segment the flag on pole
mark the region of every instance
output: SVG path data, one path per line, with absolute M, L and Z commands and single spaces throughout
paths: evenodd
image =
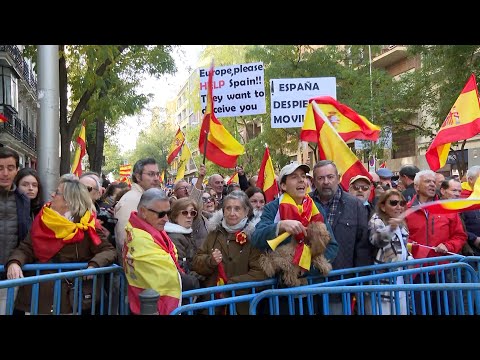
M 86 152 L 86 129 L 85 120 L 83 120 L 82 123 L 81 127 L 80 132 L 76 140 L 78 146 L 76 150 L 71 170 L 71 173 L 76 175 L 77 176 L 81 176 L 82 172 L 81 161 L 84 156 Z
M 160 176 L 159 180 L 160 184 L 164 184 L 165 182 L 165 170 L 163 170 Z
M 385 161 L 378 167 L 381 168 L 386 168 L 386 161 Z
M 330 160 L 334 162 L 341 176 L 341 184 L 343 189 L 347 190 L 349 186 L 349 182 L 352 177 L 358 175 L 362 175 L 367 177 L 372 180 L 371 176 L 356 156 L 340 136 L 316 102 L 313 99 L 311 103 L 314 112 L 315 128 L 304 129 L 306 125 L 305 121 L 300 133 L 300 139 L 303 141 L 318 142 L 319 159 L 324 160 Z M 313 131 L 316 131 L 316 138 L 312 138 Z
M 279 190 L 272 161 L 270 155 L 268 145 L 266 147 L 258 175 L 256 186 L 264 191 L 266 203 L 274 200 L 279 194 Z
M 349 107 L 337 101 L 329 96 L 321 96 L 310 99 L 307 108 L 302 131 L 305 132 L 304 137 L 311 139 L 306 141 L 315 142 L 316 137 L 315 118 L 312 101 L 315 101 L 329 120 L 342 139 L 346 142 L 353 139 L 377 141 L 380 133 L 380 127 L 373 124 L 365 117 L 357 113 Z
M 180 151 L 184 143 L 185 139 L 184 135 L 180 128 L 179 127 L 176 134 L 173 142 L 170 148 L 169 153 L 167 157 L 167 164 L 171 164 Z
M 187 164 L 191 157 L 191 153 L 189 148 L 187 144 L 184 144 L 180 158 L 180 159 L 177 170 L 177 175 L 175 181 L 176 182 L 184 178 L 185 173 Z
M 131 176 L 131 174 L 132 166 L 128 164 L 124 164 L 126 165 L 120 165 L 119 169 L 119 173 L 120 177 L 127 177 Z
M 199 149 L 201 154 L 204 154 L 207 159 L 220 166 L 226 168 L 234 168 L 237 163 L 237 158 L 244 153 L 244 148 L 225 128 L 216 117 L 214 113 L 213 92 L 213 78 L 214 68 L 213 61 L 209 71 L 207 90 L 207 103 L 199 137 Z
M 227 186 L 228 185 L 232 183 L 240 184 L 239 183 L 239 179 L 238 172 L 235 172 L 230 178 L 227 182 Z
M 466 84 L 447 116 L 439 130 L 435 138 L 427 150 L 425 156 L 431 170 L 436 171 L 445 165 L 450 150 L 450 146 L 452 142 L 468 139 L 480 133 L 480 107 L 477 86 L 474 73 L 472 74 Z
M 4 114 L 2 113 L 0 113 L 0 123 L 6 123 L 8 120 Z

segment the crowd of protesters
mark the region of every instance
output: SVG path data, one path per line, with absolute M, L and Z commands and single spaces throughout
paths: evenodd
M 402 214 L 410 207 L 439 199 L 466 197 L 459 179 L 420 169 L 413 165 L 403 165 L 397 177 L 387 168 L 381 168 L 367 176 L 360 175 L 352 176 L 347 189 L 341 188 L 341 177 L 334 162 L 326 160 L 317 162 L 313 168 L 294 162 L 282 167 L 277 178 L 279 195 L 269 202 L 262 189 L 256 186 L 258 175 L 247 176 L 241 167 L 236 168 L 240 182 L 227 184 L 221 173 L 207 176 L 205 165 L 200 166 L 195 184 L 182 180 L 176 182 L 170 191 L 162 187 L 158 163 L 154 158 L 138 159 L 133 168 L 130 186 L 124 183 L 109 183 L 97 173 L 85 172 L 79 178 L 71 174 L 62 175 L 50 199 L 42 199 L 41 180 L 34 169 L 20 169 L 18 153 L 10 149 L 0 147 L 0 224 L 4 230 L 0 235 L 0 259 L 6 270 L 1 279 L 23 278 L 22 266 L 27 263 L 43 262 L 87 262 L 89 268 L 106 266 L 115 263 L 123 266 L 128 284 L 128 300 L 132 314 L 139 314 L 139 290 L 145 288 L 157 289 L 162 295 L 158 302 L 158 313 L 167 314 L 181 304 L 181 292 L 189 289 L 267 279 L 272 270 L 268 262 L 273 251 L 279 254 L 289 247 L 309 246 L 312 250 L 310 268 L 304 268 L 300 262 L 294 264 L 298 277 L 340 269 L 436 256 L 449 253 L 471 255 L 480 253 L 480 227 L 477 223 L 479 209 L 440 217 L 421 210 L 403 220 Z M 29 312 L 31 290 L 26 285 L 17 292 L 15 307 L 17 313 Z M 40 286 L 40 313 L 52 312 L 52 286 Z M 67 283 L 62 285 L 62 313 L 72 313 Z M 474 166 L 468 170 L 465 182 L 472 188 L 480 173 L 480 166 Z M 333 295 L 330 300 L 330 314 L 342 314 L 341 301 Z M 323 247 L 313 244 L 317 239 L 315 224 L 323 227 Z M 408 251 L 407 241 L 430 246 L 412 253 Z M 6 289 L 0 291 L 0 314 L 5 312 Z M 385 305 L 383 313 L 388 313 L 392 299 L 388 294 L 381 294 Z M 404 292 L 399 298 L 402 315 L 407 313 Z M 248 314 L 248 307 L 237 305 L 238 314 Z M 278 241 L 278 247 L 271 247 L 271 240 Z M 118 292 L 118 283 L 112 287 Z

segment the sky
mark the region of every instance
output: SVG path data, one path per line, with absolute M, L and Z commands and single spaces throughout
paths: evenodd
M 123 125 L 121 125 L 115 140 L 119 145 L 122 152 L 135 149 L 136 140 L 140 131 L 147 126 L 151 119 L 151 109 L 154 107 L 164 107 L 166 102 L 174 98 L 187 80 L 192 71 L 196 68 L 196 64 L 205 45 L 182 45 L 172 53 L 178 71 L 173 76 L 169 75 L 164 76 L 160 79 L 150 78 L 146 78 L 142 85 L 140 91 L 145 94 L 152 93 L 154 97 L 145 110 L 139 115 L 126 117 Z

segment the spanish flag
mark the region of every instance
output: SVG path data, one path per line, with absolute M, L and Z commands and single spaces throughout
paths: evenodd
M 266 199 L 266 203 L 274 200 L 279 194 L 279 190 L 275 175 L 273 164 L 270 155 L 268 145 L 265 150 L 263 158 L 258 175 L 256 186 L 264 191 Z
M 128 164 L 124 164 L 126 165 L 121 165 L 119 168 L 119 174 L 121 177 L 124 176 L 128 177 L 131 176 L 132 166 Z
M 181 149 L 184 143 L 185 139 L 184 135 L 180 128 L 179 127 L 176 134 L 173 142 L 170 148 L 169 153 L 167 157 L 167 164 L 171 164 L 175 157 L 177 156 Z
M 86 133 L 85 120 L 83 120 L 80 131 L 79 136 L 78 136 L 76 141 L 78 145 L 75 155 L 71 170 L 71 173 L 75 174 L 76 176 L 80 176 L 82 173 L 81 161 L 84 156 L 86 152 Z
M 179 165 L 178 163 L 177 173 L 175 181 L 176 182 L 184 178 L 185 173 L 187 165 L 191 157 L 191 153 L 189 148 L 187 144 L 184 144 L 180 158 Z
M 214 113 L 213 92 L 213 80 L 214 68 L 213 61 L 209 71 L 207 90 L 207 103 L 199 137 L 199 150 L 201 154 L 204 154 L 207 159 L 220 166 L 226 168 L 234 168 L 237 162 L 237 158 L 244 153 L 244 148 L 224 127 L 216 117 Z
M 311 128 L 309 124 L 305 121 L 300 133 L 300 139 L 303 141 L 318 142 L 319 159 L 324 160 L 330 160 L 335 163 L 341 177 L 341 185 L 346 191 L 349 187 L 349 181 L 353 176 L 362 175 L 367 177 L 372 180 L 371 176 L 356 156 L 342 139 L 321 109 L 313 99 L 311 103 L 314 114 L 315 127 Z M 315 133 L 315 137 L 311 136 Z
M 0 113 L 0 123 L 6 123 L 8 120 L 4 114 L 2 113 Z
M 431 170 L 435 171 L 443 167 L 446 163 L 450 148 L 452 142 L 468 139 L 480 133 L 480 107 L 477 86 L 474 73 L 472 74 L 466 84 L 447 116 L 439 130 L 435 138 L 427 150 L 425 156 Z
M 227 182 L 227 186 L 228 185 L 232 183 L 240 184 L 239 183 L 239 179 L 238 172 L 235 172 L 230 178 Z
M 358 114 L 349 107 L 337 101 L 329 96 L 320 96 L 309 100 L 309 104 L 307 108 L 302 131 L 305 131 L 305 137 L 313 139 L 304 141 L 316 142 L 316 135 L 315 118 L 312 101 L 315 101 L 329 120 L 342 139 L 346 142 L 352 139 L 369 140 L 375 141 L 378 140 L 381 128 L 373 124 L 365 117 Z

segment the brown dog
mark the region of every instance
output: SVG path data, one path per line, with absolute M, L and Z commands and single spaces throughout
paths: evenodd
M 284 245 L 280 245 L 273 251 L 268 251 L 260 256 L 260 264 L 267 276 L 272 277 L 277 273 L 281 271 L 283 280 L 286 285 L 290 287 L 298 286 L 307 284 L 306 278 L 301 277 L 305 272 L 297 265 L 292 262 L 297 243 L 293 238 L 290 242 Z M 332 267 L 325 257 L 324 253 L 330 240 L 330 235 L 324 223 L 318 222 L 311 222 L 307 228 L 307 235 L 305 239 L 305 243 L 310 246 L 312 260 L 312 264 L 319 270 L 321 274 L 326 275 L 331 271 Z

